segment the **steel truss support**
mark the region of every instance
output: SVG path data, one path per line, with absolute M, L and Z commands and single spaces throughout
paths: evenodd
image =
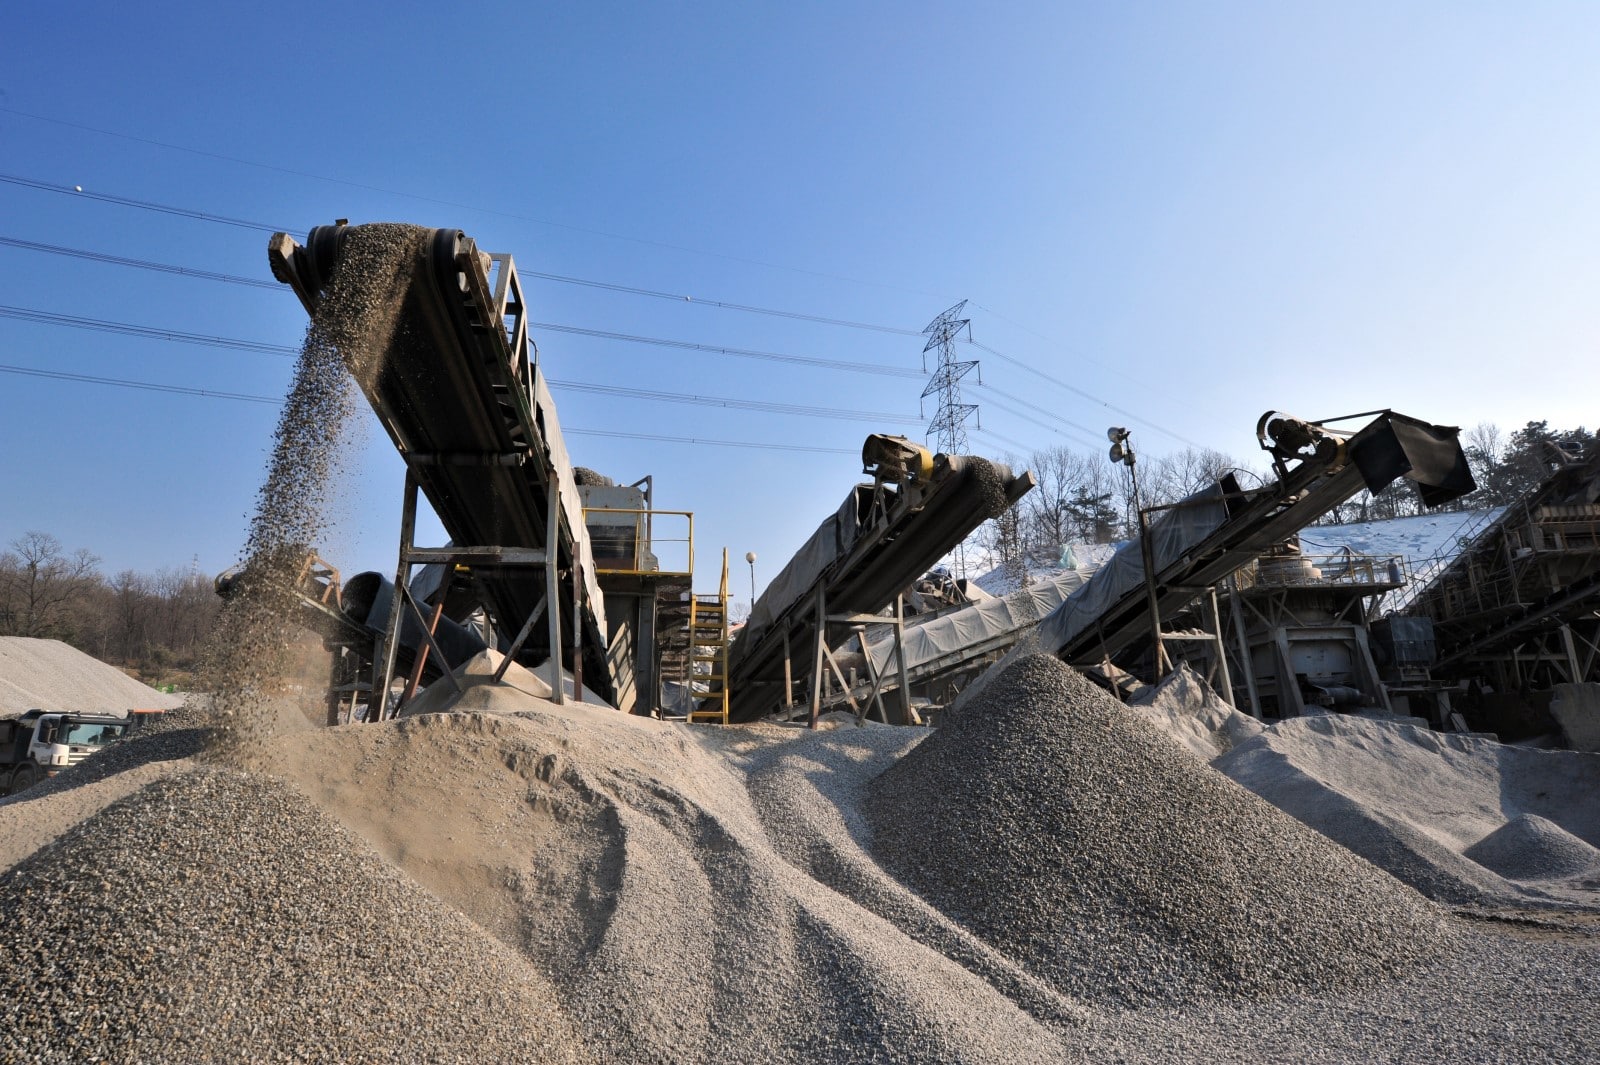
M 413 566 L 439 563 L 453 567 L 542 567 L 545 571 L 545 595 L 522 623 L 494 677 L 500 681 L 542 616 L 547 619 L 551 653 L 551 685 L 553 701 L 564 704 L 566 698 L 562 672 L 562 631 L 560 611 L 552 608 L 560 588 L 556 564 L 546 549 L 480 545 L 419 548 L 415 543 L 418 481 L 408 468 L 405 485 L 394 601 L 373 660 L 382 666 L 374 669 L 366 720 L 376 721 L 395 716 L 414 695 L 428 656 L 436 656 L 446 680 L 457 693 L 462 690 L 433 634 L 442 613 L 444 588 L 429 620 L 410 586 Z M 395 678 L 401 627 L 408 616 L 416 625 L 425 643 L 398 704 L 391 711 L 387 701 Z M 552 480 L 549 490 L 548 523 L 553 527 L 559 519 L 557 487 Z M 574 632 L 575 691 L 581 692 L 581 636 Z M 574 618 L 580 616 L 582 590 L 581 573 L 573 569 Z M 551 527 L 547 543 L 554 542 L 555 529 Z M 511 619 L 493 619 L 501 625 Z

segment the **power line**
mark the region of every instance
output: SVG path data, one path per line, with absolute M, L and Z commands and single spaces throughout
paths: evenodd
M 617 386 L 551 379 L 547 382 L 555 389 L 657 401 L 682 403 L 813 417 L 876 422 L 893 422 L 903 424 L 919 424 L 921 419 L 892 413 L 796 405 L 732 398 L 701 396 L 688 394 L 625 388 Z
M 797 364 L 844 371 L 885 376 L 919 378 L 923 375 L 918 371 L 867 363 L 852 362 L 740 348 L 732 348 L 686 341 L 640 336 L 551 323 L 531 322 L 527 324 L 530 330 L 539 330 L 633 343 L 667 347 L 740 357 Z
M 1049 417 L 1059 425 L 1086 434 L 1091 440 L 1100 435 L 1094 430 L 1063 417 L 1055 411 L 1038 405 L 999 389 L 993 385 L 980 381 L 974 387 Z
M 564 223 L 517 213 L 471 205 L 298 170 L 132 135 L 39 115 L 7 107 L 0 107 L 0 111 L 35 120 L 227 162 L 387 195 L 550 227 L 784 271 L 879 288 L 885 288 L 927 296 L 934 294 L 901 286 L 797 267 Z M 34 185 L 52 191 L 67 191 L 66 186 Z M 293 232 L 292 227 L 277 227 L 274 231 Z M 135 201 L 113 200 L 109 202 L 123 202 L 143 206 Z
M 786 404 L 733 397 L 716 397 L 638 389 L 576 381 L 550 379 L 550 385 L 571 390 L 659 401 L 685 403 L 815 417 L 915 424 L 919 420 L 893 413 Z M 0 316 L 38 323 L 229 349 L 288 356 L 299 353 L 295 347 L 232 338 L 211 336 L 0 305 Z M 674 342 L 649 338 L 637 338 L 642 341 L 669 344 Z M 768 352 L 774 359 L 783 357 Z
M 0 372 L 25 376 L 186 395 L 210 398 L 262 403 L 281 406 L 282 400 L 278 398 L 148 382 L 44 370 L 10 365 L 0 365 Z
M 158 383 L 36 369 L 11 365 L 0 364 L 0 373 L 80 383 L 183 395 L 203 398 L 232 400 L 282 406 L 282 398 L 203 389 Z M 575 428 L 566 428 L 562 431 L 567 435 L 607 437 L 709 446 L 732 447 L 780 451 L 855 455 L 858 450 L 765 442 L 705 439 Z
M 76 186 L 60 185 L 17 176 L 0 174 L 0 182 L 125 206 L 176 216 L 184 217 L 270 233 L 293 231 L 292 227 L 275 226 L 194 210 L 169 206 L 141 200 L 104 193 L 85 191 Z
M 563 429 L 566 435 L 595 436 L 661 442 L 799 452 L 853 455 L 859 455 L 860 449 L 829 448 L 807 445 L 792 445 L 742 441 L 733 441 L 699 438 L 687 438 L 603 430 L 575 429 Z
M 206 212 L 102 193 L 84 191 L 75 186 L 67 186 L 11 175 L 0 174 L 0 182 L 68 195 L 78 196 L 129 207 L 271 233 L 295 231 L 293 227 L 273 225 L 218 215 Z M 1203 445 L 1132 412 L 1114 405 L 1084 389 L 1038 369 L 1016 357 L 985 344 L 967 339 L 967 343 L 1010 363 L 1072 394 L 1101 406 L 1147 428 L 1192 447 L 1203 449 Z M 771 353 L 761 353 L 671 341 L 645 340 L 629 337 L 619 334 L 608 334 L 598 331 L 586 331 L 573 327 L 546 325 L 549 329 L 615 339 L 714 352 L 745 357 L 774 358 L 780 361 L 801 362 L 863 372 L 876 372 L 896 376 L 921 376 L 915 373 L 884 369 L 874 370 L 861 370 L 866 364 L 834 363 L 797 357 L 776 356 Z M 702 300 L 705 304 L 731 309 L 798 319 L 895 334 L 920 335 L 917 331 L 904 330 L 894 327 L 829 318 L 824 316 L 710 300 Z M 691 297 L 610 283 L 528 271 L 528 275 L 569 283 L 685 302 L 696 302 Z M 171 269 L 182 272 L 184 268 L 169 268 L 161 264 L 149 264 L 129 259 L 125 264 L 158 269 Z M 229 160 L 250 165 L 259 165 L 271 169 L 283 169 L 241 160 Z M 39 117 L 1 107 L 0 110 L 35 118 Z M 239 279 L 251 285 L 266 284 L 253 279 Z M 86 127 L 78 127 L 113 136 L 124 136 Z M 283 170 L 288 173 L 315 178 L 316 175 L 302 174 L 297 171 Z M 477 210 L 460 204 L 450 204 L 446 201 L 435 201 L 468 209 Z M 217 275 L 215 279 L 233 280 L 226 275 Z M 164 145 L 178 150 L 193 151 L 176 146 Z M 57 250 L 44 246 L 39 246 L 38 250 Z M 106 257 L 103 261 L 116 261 L 116 257 Z M 20 246 L 30 242 L 8 242 Z M 65 249 L 60 249 L 58 253 L 72 253 Z M 373 189 L 387 193 L 389 190 Z M 40 119 L 44 121 L 58 121 L 50 119 Z M 427 197 L 414 197 L 422 200 Z M 203 155 L 211 153 L 196 152 Z M 333 181 L 338 179 L 321 179 Z M 373 187 L 356 185 L 365 188 Z
M 276 281 L 221 273 L 139 259 L 129 258 L 102 253 L 0 236 L 0 245 L 116 265 L 193 277 L 286 292 L 291 290 Z
M 300 350 L 296 347 L 234 338 L 219 337 L 1 305 L 0 316 L 46 324 L 186 343 L 278 355 L 295 355 Z M 783 362 L 858 373 L 919 378 L 917 371 L 879 365 L 747 349 L 721 347 L 671 339 L 631 335 L 549 323 L 529 323 L 529 329 L 572 334 L 625 342 L 686 349 L 739 357 Z
M 52 325 L 183 343 L 283 356 L 296 355 L 299 349 L 294 347 L 233 338 L 219 337 L 54 313 L 23 308 L 0 305 L 0 317 Z
M 1021 368 L 1069 392 L 1098 404 L 1152 430 L 1196 448 L 1204 449 L 1204 446 L 1131 412 L 1115 406 L 1078 387 L 1035 368 L 1017 358 L 974 340 L 973 345 Z
M 649 297 L 700 306 L 707 306 L 744 312 L 897 335 L 916 336 L 922 335 L 919 331 L 896 327 L 828 317 L 814 314 L 701 298 L 686 294 L 674 293 L 594 280 L 528 270 L 518 270 L 521 276 L 532 277 L 574 285 Z

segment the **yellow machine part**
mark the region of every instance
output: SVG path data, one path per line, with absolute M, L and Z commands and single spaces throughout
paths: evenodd
M 909 474 L 912 479 L 925 482 L 932 476 L 934 465 L 933 454 L 926 448 L 905 437 L 887 434 L 870 434 L 864 443 L 862 455 L 864 472 L 877 476 L 886 475 L 899 476 Z

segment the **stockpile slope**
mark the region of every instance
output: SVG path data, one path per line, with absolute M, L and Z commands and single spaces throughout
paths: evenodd
M 106 807 L 0 877 L 0 901 L 16 941 L 29 947 L 0 973 L 0 1061 L 29 1061 L 486 1061 L 568 1062 L 590 1060 L 546 981 L 531 965 L 394 870 L 287 786 L 229 770 L 189 768 Z
M 1038 655 L 1015 663 L 960 714 L 877 778 L 870 807 L 875 849 L 891 869 L 940 909 L 1071 996 L 1097 1003 L 1132 1005 L 1368 985 L 1438 954 L 1450 939 L 1441 914 L 1415 892 L 1206 767 L 1052 656 Z
M 1600 847 L 1600 754 L 1507 746 L 1486 737 L 1443 734 L 1410 724 L 1339 715 L 1314 715 L 1282 721 L 1213 762 L 1217 769 L 1354 852 L 1363 855 L 1433 899 L 1463 905 L 1532 905 L 1600 907 L 1600 889 L 1579 845 Z
M 638 1062 L 1057 1062 L 1066 1054 L 1076 1008 L 990 950 L 981 965 L 941 944 L 964 936 L 925 906 L 907 923 L 853 902 L 775 848 L 737 762 L 698 731 L 571 703 L 563 708 L 511 689 L 474 688 L 475 711 L 283 735 L 231 752 L 225 769 L 186 730 L 133 739 L 38 790 L 0 804 L 0 813 L 73 824 L 0 877 L 0 902 L 37 949 L 13 957 L 0 986 L 6 993 L 0 1060 L 148 1060 L 592 1060 Z M 792 729 L 742 732 L 755 747 L 792 740 Z M 913 735 L 885 729 L 886 753 L 900 749 Z M 120 798 L 105 790 L 123 779 L 140 783 Z
M 774 851 L 738 768 L 683 727 L 575 704 L 561 707 L 510 689 L 478 688 L 472 692 L 475 711 L 330 730 L 313 749 L 284 750 L 281 766 L 321 806 L 332 811 L 400 869 L 546 971 L 590 1046 L 626 1062 L 1057 1061 L 1063 1051 L 1060 1037 L 973 973 L 809 877 Z
M 12 717 L 32 709 L 85 712 L 122 712 L 137 709 L 170 709 L 183 705 L 182 697 L 157 691 L 124 674 L 120 670 L 58 640 L 0 636 L 0 717 Z

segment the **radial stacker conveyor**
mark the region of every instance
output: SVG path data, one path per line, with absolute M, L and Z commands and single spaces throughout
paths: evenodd
M 407 474 L 397 578 L 401 609 L 392 612 L 380 692 L 387 692 L 396 662 L 395 627 L 404 611 L 426 630 L 431 626 L 410 586 L 411 568 L 439 562 L 471 575 L 440 609 L 459 621 L 481 604 L 512 658 L 534 666 L 555 654 L 582 686 L 610 700 L 613 684 L 607 664 L 605 614 L 573 472 L 551 398 L 528 335 L 521 287 L 510 255 L 485 255 L 460 230 L 405 228 L 415 233 L 392 333 L 382 337 L 374 373 L 367 353 L 341 351 L 373 409 L 405 463 Z M 268 245 L 274 276 L 292 287 L 313 320 L 351 245 L 379 237 L 373 227 L 340 225 L 314 227 L 303 246 L 281 232 Z M 416 491 L 426 496 L 451 540 L 447 547 L 420 547 L 414 544 Z
M 886 621 L 879 613 L 898 603 L 900 594 L 980 525 L 1019 499 L 1037 483 L 1030 471 L 1016 476 L 1008 467 L 974 456 L 935 455 L 905 438 L 873 434 L 863 449 L 863 472 L 873 476 L 872 484 L 858 484 L 778 574 L 755 604 L 745 629 L 732 646 L 728 681 L 731 720 L 747 721 L 808 704 L 813 721 L 823 701 L 823 683 L 830 673 L 842 689 L 849 686 L 832 660 L 833 650 L 864 626 Z M 879 698 L 889 676 L 880 673 L 868 698 Z M 794 694 L 797 680 L 807 687 L 798 703 Z M 903 612 L 896 610 L 897 629 L 903 629 Z
M 1383 410 L 1309 423 L 1271 410 L 1257 424 L 1258 442 L 1271 457 L 1277 479 L 1258 488 L 1243 488 L 1233 473 L 1175 505 L 1151 509 L 1156 515 L 1145 536 L 1125 546 L 1082 587 L 1039 624 L 1040 644 L 1077 668 L 1090 669 L 1109 661 L 1125 669 L 1142 660 L 1153 664 L 1158 675 L 1166 652 L 1151 653 L 1159 639 L 1188 639 L 1184 635 L 1160 636 L 1160 623 L 1213 590 L 1223 580 L 1364 489 L 1376 493 L 1403 475 L 1416 483 L 1423 504 L 1433 508 L 1476 488 L 1454 427 L 1434 425 L 1390 410 Z M 1355 430 L 1334 428 L 1335 423 L 1371 419 Z M 1146 580 L 1145 559 L 1151 560 L 1152 579 Z

